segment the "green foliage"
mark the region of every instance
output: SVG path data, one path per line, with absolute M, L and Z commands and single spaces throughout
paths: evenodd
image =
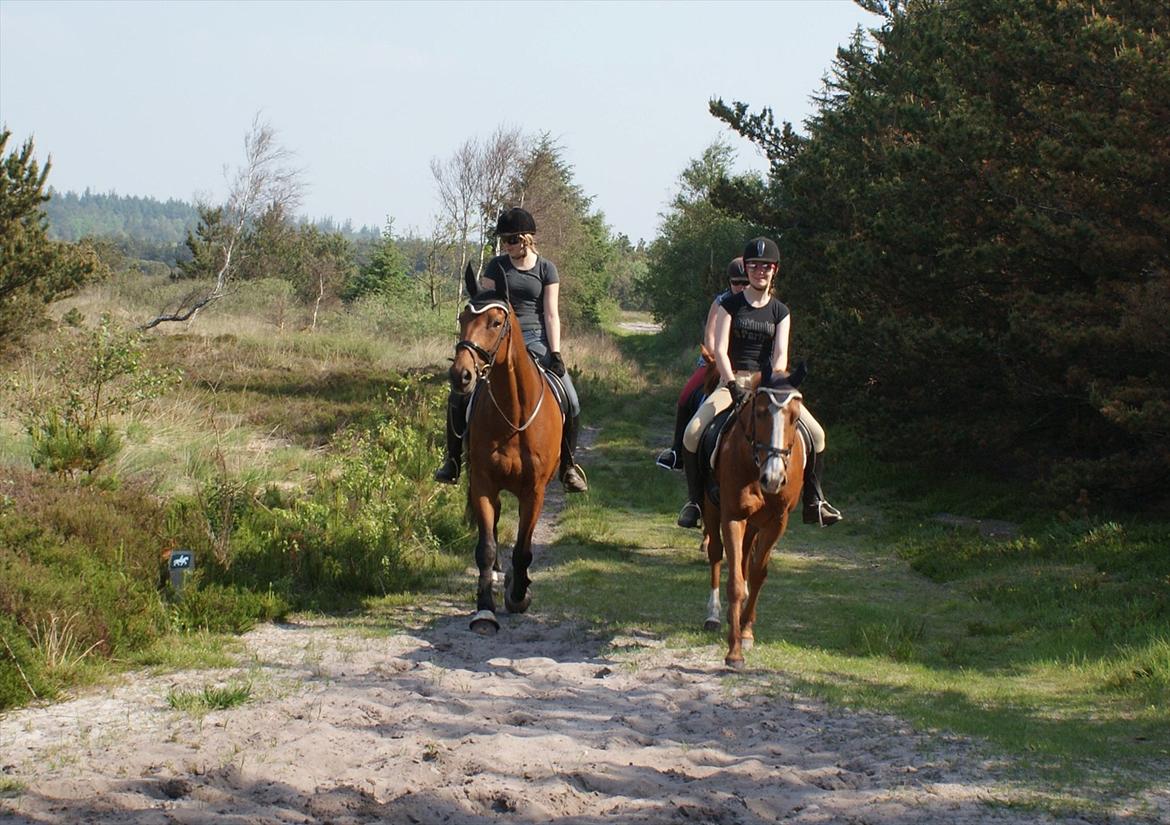
M 169 706 L 174 709 L 190 713 L 199 714 L 214 710 L 225 710 L 243 704 L 252 698 L 253 687 L 251 683 L 235 683 L 226 685 L 207 685 L 199 691 L 172 691 L 168 693 L 167 700 Z
M 99 268 L 91 248 L 84 246 L 72 247 L 49 240 L 42 204 L 50 197 L 42 192 L 50 167 L 47 162 L 42 170 L 33 156 L 33 142 L 30 138 L 20 150 L 4 154 L 11 131 L 0 128 L 0 351 L 14 344 L 44 318 L 44 305 L 70 292 Z
M 272 591 L 256 591 L 238 587 L 203 582 L 198 573 L 185 583 L 182 592 L 170 607 L 171 629 L 181 632 L 244 633 L 253 628 L 257 622 L 279 619 L 287 614 L 289 607 L 284 599 Z
M 379 241 L 372 246 L 368 261 L 354 274 L 345 281 L 342 297 L 347 301 L 351 301 L 374 294 L 390 297 L 401 297 L 409 288 L 407 261 L 394 237 L 392 223 L 388 223 Z
M 74 485 L 43 474 L 21 472 L 9 467 L 0 476 L 7 502 L 0 507 L 0 629 L 12 651 L 0 654 L 0 701 L 7 706 L 27 700 L 33 694 L 46 695 L 78 678 L 77 671 L 93 658 L 122 656 L 151 644 L 167 630 L 168 621 L 156 587 L 161 573 L 160 552 L 165 519 L 159 505 L 142 488 L 112 491 Z M 20 662 L 23 677 L 8 670 L 13 661 Z
M 317 483 L 303 494 L 289 498 L 273 487 L 259 490 L 246 480 L 224 471 L 206 482 L 200 496 L 176 504 L 175 523 L 184 525 L 181 541 L 205 561 L 194 595 L 185 595 L 176 609 L 176 623 L 183 628 L 211 627 L 217 615 L 234 626 L 284 611 L 286 604 L 311 604 L 362 595 L 380 595 L 420 585 L 456 563 L 443 552 L 469 535 L 462 520 L 463 496 L 459 491 L 435 484 L 431 478 L 442 431 L 443 393 L 415 379 L 399 379 L 369 429 L 354 428 L 337 436 Z M 243 590 L 263 596 L 245 598 Z
M 110 418 L 140 407 L 162 394 L 179 379 L 177 374 L 167 370 L 150 370 L 143 365 L 144 350 L 140 334 L 120 329 L 107 314 L 103 316 L 94 330 L 64 330 L 65 341 L 50 353 L 50 370 L 54 379 L 47 389 L 32 390 L 26 427 L 33 438 L 33 466 L 62 474 L 91 473 L 120 450 L 121 443 Z
M 183 257 L 185 238 L 200 220 L 197 206 L 174 198 L 163 202 L 150 197 L 122 196 L 115 193 L 94 193 L 87 190 L 80 194 L 71 191 L 62 193 L 49 188 L 51 197 L 44 207 L 49 223 L 49 237 L 69 242 L 90 238 L 100 238 L 111 243 L 130 257 L 174 264 Z
M 198 222 L 194 230 L 188 230 L 185 245 L 189 254 L 187 258 L 179 263 L 177 273 L 180 277 L 193 278 L 215 278 L 225 264 L 225 246 L 230 230 L 224 221 L 224 208 L 201 205 L 198 208 Z
M 718 204 L 783 233 L 782 293 L 794 308 L 794 349 L 812 352 L 812 379 L 820 408 L 855 420 L 891 455 L 920 455 L 1047 477 L 1052 495 L 1069 504 L 1083 488 L 1093 502 L 1134 505 L 1165 500 L 1170 461 L 1170 335 L 1163 321 L 1170 296 L 1170 214 L 1167 210 L 1165 113 L 1170 105 L 1170 11 L 1166 5 L 1119 2 L 1018 3 L 959 0 L 943 4 L 911 3 L 888 15 L 872 46 L 860 32 L 838 55 L 805 137 L 775 125 L 771 111 L 713 102 L 712 112 L 767 151 L 773 167 L 767 188 L 720 186 Z
M 526 157 L 509 188 L 507 203 L 522 204 L 534 217 L 538 228 L 537 245 L 541 254 L 555 263 L 561 277 L 560 308 L 568 323 L 576 322 L 587 327 L 598 327 L 617 309 L 611 291 L 613 277 L 610 266 L 616 253 L 602 214 L 591 210 L 591 199 L 573 179 L 573 169 L 563 158 L 564 150 L 548 134 L 540 136 Z
M 711 198 L 713 188 L 729 174 L 733 153 L 728 145 L 716 143 L 707 148 L 701 157 L 692 161 L 679 177 L 679 190 L 663 220 L 660 233 L 649 248 L 647 269 L 640 283 L 656 319 L 667 327 L 674 336 L 683 335 L 696 343 L 701 339 L 703 325 L 713 297 L 726 288 L 726 269 L 730 260 L 740 254 L 745 243 L 754 234 L 750 224 L 713 204 Z

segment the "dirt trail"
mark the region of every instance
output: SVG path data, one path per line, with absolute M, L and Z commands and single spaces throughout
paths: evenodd
M 14 823 L 482 823 L 493 822 L 556 823 L 989 823 L 1085 822 L 987 804 L 999 797 L 991 766 L 979 764 L 965 742 L 917 733 L 893 718 L 834 710 L 792 695 L 755 695 L 751 675 L 733 675 L 721 668 L 722 647 L 683 652 L 666 649 L 654 638 L 599 639 L 574 624 L 552 623 L 541 615 L 538 590 L 532 614 L 502 618 L 498 637 L 483 639 L 467 631 L 468 603 L 431 602 L 402 614 L 401 633 L 329 621 L 264 626 L 244 636 L 249 657 L 233 670 L 130 676 L 117 686 L 47 707 L 25 709 L 0 716 L 0 770 L 25 784 L 25 793 L 0 801 L 0 819 Z M 253 701 L 199 718 L 168 708 L 167 694 L 235 680 L 252 682 Z M 537 539 L 549 542 L 559 500 L 553 498 Z

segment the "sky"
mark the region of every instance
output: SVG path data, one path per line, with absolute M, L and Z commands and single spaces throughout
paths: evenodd
M 858 27 L 877 27 L 881 20 L 847 0 L 786 0 L 782 2 L 279 2 L 84 2 L 0 0 L 0 123 L 12 131 L 9 150 L 33 136 L 38 160 L 52 157 L 48 184 L 58 189 L 217 202 L 226 194 L 225 167 L 236 169 L 243 161 L 243 141 L 257 113 L 277 131 L 281 144 L 295 154 L 306 188 L 300 211 L 307 216 L 381 227 L 392 216 L 396 233 L 428 234 L 439 206 L 430 161 L 447 159 L 467 138 L 486 138 L 501 124 L 533 135 L 547 133 L 560 144 L 577 182 L 612 228 L 634 240 L 654 238 L 683 168 L 721 137 L 736 150 L 736 170 L 764 170 L 767 164 L 757 149 L 707 112 L 711 97 L 772 108 L 778 120 L 803 123 L 836 53 Z

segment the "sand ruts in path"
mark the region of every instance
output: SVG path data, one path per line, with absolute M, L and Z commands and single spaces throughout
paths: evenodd
M 0 770 L 25 784 L 24 794 L 0 800 L 0 821 L 16 823 L 601 823 L 992 823 L 1083 822 L 988 804 L 998 796 L 994 776 L 962 741 L 915 733 L 894 718 L 832 710 L 790 695 L 758 695 L 751 675 L 731 675 L 722 668 L 722 644 L 688 653 L 667 649 L 651 638 L 600 639 L 574 624 L 553 623 L 540 612 L 539 589 L 530 615 L 502 618 L 500 635 L 485 640 L 466 628 L 472 592 L 469 576 L 467 603 L 431 602 L 403 613 L 403 632 L 377 633 L 340 621 L 262 626 L 244 638 L 249 658 L 236 670 L 129 676 L 119 685 L 47 707 L 23 709 L 0 716 Z M 168 708 L 167 693 L 232 680 L 251 680 L 255 698 L 245 705 L 197 718 Z M 553 502 L 538 539 L 547 544 L 557 501 Z

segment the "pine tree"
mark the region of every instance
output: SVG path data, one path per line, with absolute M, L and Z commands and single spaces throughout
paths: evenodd
M 49 240 L 43 206 L 49 197 L 43 190 L 50 167 L 49 162 L 41 169 L 33 156 L 34 144 L 30 137 L 20 150 L 4 155 L 11 132 L 3 128 L 0 132 L 0 225 L 0 349 L 14 344 L 18 337 L 44 317 L 44 305 L 69 292 L 95 271 L 96 264 L 88 250 L 69 247 Z

